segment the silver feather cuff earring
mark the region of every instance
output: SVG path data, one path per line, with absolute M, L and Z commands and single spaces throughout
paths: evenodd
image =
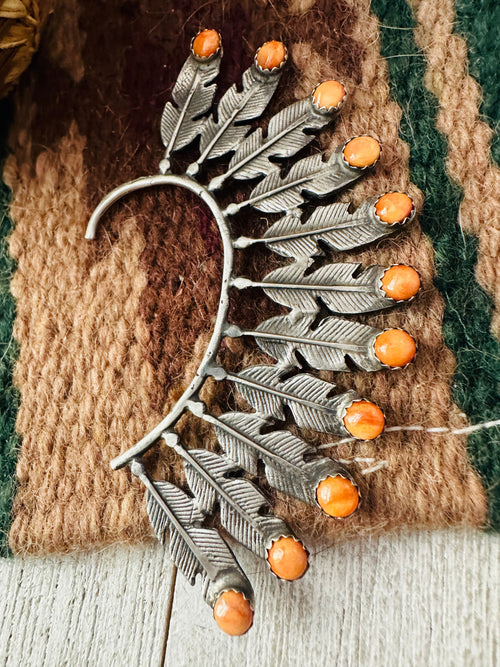
M 414 218 L 414 202 L 404 193 L 392 192 L 370 199 L 352 212 L 343 202 L 320 205 L 320 199 L 353 182 L 376 165 L 382 148 L 372 136 L 355 136 L 326 159 L 320 152 L 297 160 L 284 173 L 282 160 L 292 158 L 335 118 L 347 95 L 343 85 L 335 80 L 320 83 L 309 98 L 295 102 L 271 117 L 265 135 L 260 127 L 252 131 L 249 124 L 262 114 L 277 87 L 288 54 L 280 41 L 266 42 L 257 52 L 252 66 L 243 73 L 241 91 L 234 84 L 224 93 L 213 116 L 211 109 L 222 55 L 221 38 L 215 30 L 201 30 L 192 41 L 191 50 L 161 117 L 161 135 L 165 149 L 159 174 L 136 179 L 113 190 L 99 203 L 89 222 L 85 238 L 93 239 L 99 219 L 110 206 L 131 192 L 164 185 L 186 188 L 206 203 L 215 218 L 222 242 L 224 257 L 218 312 L 211 339 L 191 384 L 164 419 L 138 443 L 112 461 L 114 470 L 127 466 L 145 484 L 147 513 L 158 539 L 164 544 L 167 533 L 170 556 L 192 585 L 200 573 L 205 601 L 211 606 L 218 625 L 230 635 L 246 633 L 253 621 L 253 589 L 224 539 L 204 520 L 218 508 L 221 526 L 240 543 L 268 562 L 271 571 L 285 581 L 300 578 L 307 569 L 307 550 L 282 520 L 273 515 L 265 496 L 249 478 L 256 475 L 258 462 L 262 461 L 269 486 L 340 519 L 350 515 L 359 505 L 359 492 L 351 472 L 337 461 L 319 455 L 312 446 L 286 428 L 287 414 L 291 414 L 298 428 L 368 440 L 380 435 L 386 422 L 378 406 L 352 392 L 334 393 L 335 385 L 318 378 L 313 371 L 349 371 L 348 359 L 363 371 L 405 367 L 416 355 L 415 340 L 401 329 L 380 330 L 339 316 L 382 310 L 413 298 L 421 286 L 418 272 L 405 265 L 363 267 L 355 263 L 330 263 L 314 271 L 309 267 L 325 247 L 339 251 L 352 249 L 384 237 Z M 227 320 L 231 290 L 258 289 L 289 310 L 288 314 L 270 318 L 251 330 Z M 152 480 L 141 458 L 160 438 L 182 458 L 190 495 L 168 482 Z M 223 338 L 251 337 L 277 363 L 249 367 L 236 374 L 225 370 L 216 359 Z M 198 394 L 208 377 L 231 382 L 253 411 L 211 415 Z M 258 244 L 292 261 L 255 281 L 234 274 L 234 250 L 249 252 Z M 186 410 L 213 426 L 222 453 L 186 448 L 174 428 Z M 252 208 L 276 218 L 261 238 L 233 237 L 230 218 Z M 257 181 L 248 198 L 221 208 L 216 194 L 229 179 Z M 172 173 L 171 155 L 192 143 L 199 138 L 199 156 L 182 175 Z M 227 169 L 204 186 L 197 180 L 206 162 L 232 153 Z M 321 305 L 334 314 L 321 318 Z M 316 207 L 306 218 L 305 203 Z

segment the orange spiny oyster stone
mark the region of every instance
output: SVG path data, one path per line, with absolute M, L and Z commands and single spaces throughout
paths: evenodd
M 404 193 L 396 192 L 393 192 L 382 195 L 377 201 L 375 205 L 376 213 L 380 220 L 389 224 L 399 223 L 406 219 L 411 213 L 413 209 L 413 202 L 411 198 Z
M 237 636 L 245 634 L 250 628 L 253 622 L 253 612 L 251 608 L 250 603 L 242 593 L 233 590 L 229 590 L 222 593 L 217 600 L 213 609 L 213 615 L 216 622 L 220 629 L 232 636 Z
M 397 301 L 407 300 L 416 295 L 420 288 L 421 284 L 420 277 L 417 271 L 410 266 L 402 265 L 395 265 L 386 270 L 382 278 L 382 288 L 387 296 Z
M 383 431 L 385 424 L 385 418 L 383 413 L 377 405 L 365 400 L 357 400 L 352 403 L 347 410 L 343 420 L 344 425 L 348 432 L 357 439 L 370 440 L 379 436 Z
M 379 158 L 381 150 L 379 142 L 371 136 L 363 135 L 352 139 L 346 144 L 343 150 L 344 158 L 350 166 L 360 168 L 365 168 L 374 164 Z
M 219 50 L 221 42 L 220 37 L 217 31 L 212 29 L 205 29 L 199 33 L 195 38 L 192 45 L 192 52 L 197 58 L 204 59 L 211 57 Z
M 377 336 L 374 347 L 375 354 L 381 363 L 393 368 L 404 367 L 413 360 L 416 354 L 416 347 L 415 340 L 407 333 L 400 329 L 387 329 Z
M 259 67 L 263 70 L 271 70 L 279 67 L 286 61 L 287 55 L 287 51 L 285 46 L 282 42 L 275 40 L 270 40 L 272 41 L 265 42 L 258 50 L 255 57 L 255 61 L 258 67 Z
M 359 494 L 357 488 L 349 479 L 345 478 L 340 475 L 330 476 L 320 482 L 316 491 L 316 496 L 318 503 L 325 513 L 330 516 L 338 518 L 347 517 L 355 511 L 359 503 Z
M 313 102 L 318 109 L 327 110 L 337 109 L 344 99 L 346 92 L 343 84 L 335 80 L 327 80 L 318 85 L 315 89 L 313 95 Z
M 308 563 L 308 557 L 307 552 L 301 542 L 290 536 L 283 536 L 276 540 L 268 551 L 267 559 L 272 571 L 280 578 L 289 581 L 298 579 L 305 573 Z

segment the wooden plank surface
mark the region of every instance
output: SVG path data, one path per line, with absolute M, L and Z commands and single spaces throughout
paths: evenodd
M 50 667 L 69 666 L 74 667 L 160 665 L 172 570 L 169 558 L 159 546 L 151 545 L 132 548 L 119 547 L 106 549 L 92 554 L 82 554 L 55 558 L 0 561 L 1 594 L 0 599 L 0 664 L 15 667 L 45 666 Z
M 327 665 L 358 667 L 444 667 L 451 666 L 496 667 L 499 663 L 498 647 L 500 636 L 500 536 L 468 531 L 446 531 L 364 539 L 317 551 L 311 558 L 311 568 L 304 579 L 292 585 L 276 581 L 263 565 L 242 549 L 235 549 L 255 587 L 257 600 L 255 625 L 245 638 L 228 639 L 214 627 L 210 609 L 202 602 L 199 590 L 193 590 L 181 576 L 177 576 L 165 663 L 172 667 L 278 666 Z M 0 664 L 19 666 L 160 666 L 172 571 L 168 558 L 158 545 L 133 548 L 118 547 L 91 554 L 0 562 Z
M 338 667 L 402 667 L 406 666 L 431 667 L 459 666 L 490 667 L 499 666 L 498 643 L 500 635 L 499 575 L 500 557 L 500 537 L 472 532 L 450 531 L 446 532 L 422 532 L 399 536 L 386 536 L 342 544 L 316 553 L 311 558 L 311 569 L 302 580 L 292 585 L 277 582 L 263 566 L 257 567 L 254 560 L 241 550 L 236 551 L 252 576 L 257 598 L 255 625 L 247 635 L 236 641 L 219 635 L 197 597 L 193 598 L 184 581 L 179 578 L 176 588 L 167 651 L 167 664 L 178 667 L 197 665 L 278 667 L 306 665 L 334 665 Z

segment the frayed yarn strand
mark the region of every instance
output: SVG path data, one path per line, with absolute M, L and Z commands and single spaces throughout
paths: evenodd
M 364 468 L 359 469 L 362 475 L 367 475 L 375 472 L 383 468 L 387 468 L 389 465 L 388 461 L 385 460 L 377 461 L 373 458 L 361 457 L 355 457 L 351 459 L 336 459 L 341 463 L 345 465 L 361 464 L 363 463 L 370 464 L 374 464 Z
M 439 435 L 452 434 L 457 435 L 468 434 L 490 428 L 500 427 L 500 419 L 498 419 L 461 428 L 441 427 L 425 427 L 422 425 L 407 425 L 390 427 L 385 429 L 383 433 L 398 432 L 402 432 L 419 431 Z M 335 442 L 319 446 L 318 449 L 326 449 L 350 443 L 355 442 L 356 438 L 348 437 Z M 362 459 L 353 459 L 359 461 Z

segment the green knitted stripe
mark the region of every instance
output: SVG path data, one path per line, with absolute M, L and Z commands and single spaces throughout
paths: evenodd
M 7 537 L 11 522 L 11 510 L 15 487 L 15 466 L 17 457 L 18 439 L 14 428 L 19 402 L 18 391 L 13 387 L 12 380 L 13 367 L 17 356 L 17 346 L 12 336 L 12 328 L 15 315 L 15 302 L 9 290 L 10 281 L 14 268 L 14 263 L 8 252 L 7 238 L 12 229 L 12 222 L 8 214 L 10 199 L 10 191 L 0 179 L 0 556 L 9 556 Z M 1 101 L 0 106 L 0 168 L 2 168 L 6 155 L 6 136 L 11 114 L 11 110 L 7 102 Z
M 469 59 L 469 73 L 481 84 L 483 95 L 481 111 L 485 119 L 491 126 L 495 132 L 492 142 L 492 158 L 500 165 L 500 70 L 498 52 L 498 38 L 500 27 L 500 2 L 496 0 L 456 0 L 455 6 L 456 14 L 455 30 L 463 35 L 467 42 Z
M 392 94 L 403 110 L 400 133 L 411 149 L 410 168 L 411 178 L 424 193 L 425 201 L 420 221 L 425 232 L 434 244 L 437 275 L 435 282 L 445 301 L 443 332 L 446 343 L 456 356 L 457 366 L 453 384 L 454 400 L 466 413 L 473 424 L 500 418 L 497 387 L 500 377 L 500 350 L 498 342 L 490 333 L 492 302 L 476 281 L 474 271 L 477 259 L 477 243 L 474 237 L 462 233 L 457 222 L 461 193 L 457 185 L 449 179 L 445 167 L 447 144 L 435 125 L 438 106 L 435 98 L 424 86 L 423 79 L 426 68 L 424 57 L 417 49 L 412 30 L 415 24 L 411 10 L 404 0 L 373 0 L 372 9 L 380 20 L 382 55 L 387 58 Z M 489 497 L 489 519 L 492 526 L 500 529 L 500 428 L 475 432 L 468 438 L 468 449 L 472 462 L 481 475 Z

